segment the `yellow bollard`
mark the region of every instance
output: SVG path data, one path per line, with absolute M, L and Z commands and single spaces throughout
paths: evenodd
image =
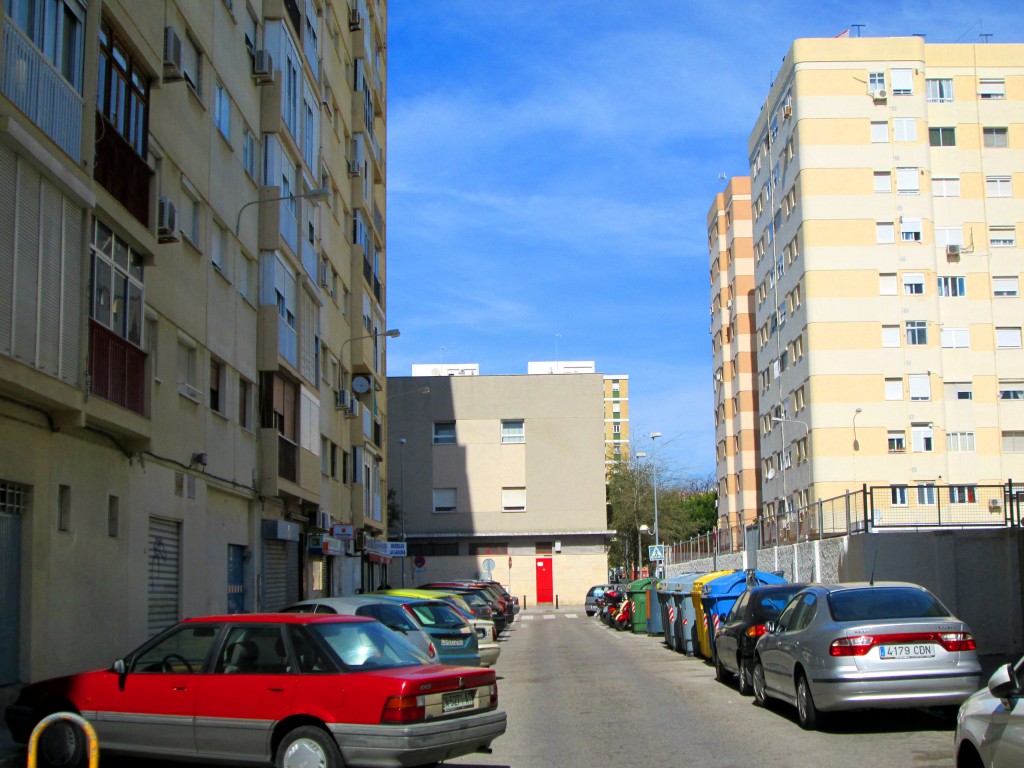
M 88 746 L 89 768 L 99 768 L 99 743 L 94 728 L 83 718 L 77 714 L 69 712 L 56 712 L 42 719 L 34 728 L 28 744 L 28 753 L 27 768 L 36 768 L 36 751 L 38 741 L 43 730 L 52 723 L 58 720 L 69 720 L 79 725 L 85 732 Z

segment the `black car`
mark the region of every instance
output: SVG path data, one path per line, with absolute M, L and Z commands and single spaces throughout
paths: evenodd
M 717 633 L 715 640 L 715 658 L 716 676 L 719 681 L 726 682 L 735 675 L 738 679 L 739 692 L 743 695 L 751 695 L 753 691 L 754 650 L 759 638 L 766 633 L 768 623 L 777 620 L 791 597 L 808 585 L 800 583 L 758 586 L 748 589 L 737 599 L 731 611 Z

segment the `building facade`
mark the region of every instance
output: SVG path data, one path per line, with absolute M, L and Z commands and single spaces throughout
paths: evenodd
M 711 328 L 716 440 L 716 472 L 719 506 L 720 545 L 726 550 L 743 549 L 743 531 L 756 520 L 760 507 L 758 405 L 754 318 L 754 267 L 749 176 L 732 178 L 724 191 L 716 196 L 707 216 L 711 295 Z
M 940 504 L 968 510 L 982 504 L 977 486 L 1019 477 L 1024 469 L 1024 351 L 1021 340 L 1024 305 L 1021 298 L 1024 179 L 1024 45 L 930 45 L 920 37 L 797 40 L 787 55 L 749 138 L 752 191 L 762 512 L 775 515 L 867 485 L 889 486 L 891 504 L 923 519 Z
M 503 583 L 514 594 L 525 598 L 527 603 L 581 602 L 589 586 L 607 579 L 604 441 L 604 377 L 600 374 L 563 375 L 449 376 L 389 377 L 389 480 L 402 516 L 401 536 L 408 542 L 408 557 L 389 573 L 391 585 L 416 585 L 441 579 L 490 577 Z
M 384 531 L 384 228 L 386 3 L 378 0 L 168 0 L 159 4 L 137 0 L 10 0 L 4 5 L 0 90 L 0 434 L 0 579 L 4 616 L 0 633 L 0 686 L 108 662 L 112 652 L 130 647 L 185 615 L 276 609 L 301 596 L 355 591 L 373 567 L 352 542 Z

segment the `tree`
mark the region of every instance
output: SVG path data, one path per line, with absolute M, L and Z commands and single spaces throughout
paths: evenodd
M 387 536 L 389 540 L 396 541 L 401 540 L 402 526 L 402 517 L 403 511 L 397 500 L 397 493 L 394 489 L 389 488 L 387 492 Z

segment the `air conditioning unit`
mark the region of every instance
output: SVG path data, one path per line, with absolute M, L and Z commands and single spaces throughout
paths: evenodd
M 256 51 L 253 58 L 252 74 L 255 81 L 260 85 L 273 83 L 274 79 L 273 59 L 269 51 L 262 49 Z
M 163 82 L 179 81 L 184 79 L 182 64 L 182 41 L 173 27 L 167 26 L 164 33 L 163 72 Z
M 883 89 L 873 89 L 869 91 L 869 94 L 873 100 L 878 101 L 883 101 L 887 100 L 888 94 L 887 90 Z
M 348 164 L 348 171 L 350 176 L 355 177 L 359 176 L 361 172 L 361 164 L 356 161 L 350 161 Z
M 727 300 L 726 305 L 728 309 L 731 309 L 733 305 L 733 301 L 734 300 L 731 299 Z
M 359 401 L 354 398 L 350 398 L 350 401 L 348 405 L 348 410 L 346 414 L 347 417 L 355 418 L 360 415 L 361 405 Z
M 954 261 L 959 260 L 961 253 L 961 246 L 957 244 L 951 244 L 946 246 L 946 253 L 947 259 Z
M 362 16 L 358 8 L 354 8 L 350 11 L 349 18 L 349 29 L 352 31 L 359 31 L 362 27 Z
M 162 243 L 174 242 L 178 242 L 178 233 L 177 210 L 173 202 L 167 197 L 161 197 L 158 204 L 157 229 L 158 241 Z
M 792 118 L 792 105 L 788 104 L 784 106 L 783 113 L 784 119 Z
M 999 512 L 1002 508 L 1002 499 L 997 497 L 990 499 L 988 504 L 990 511 L 995 512 Z
M 340 410 L 349 409 L 351 398 L 349 391 L 345 389 L 339 389 L 334 391 L 334 404 L 336 410 Z
M 319 510 L 316 512 L 315 523 L 315 527 L 320 530 L 329 531 L 331 527 L 331 516 L 329 512 L 323 510 Z

